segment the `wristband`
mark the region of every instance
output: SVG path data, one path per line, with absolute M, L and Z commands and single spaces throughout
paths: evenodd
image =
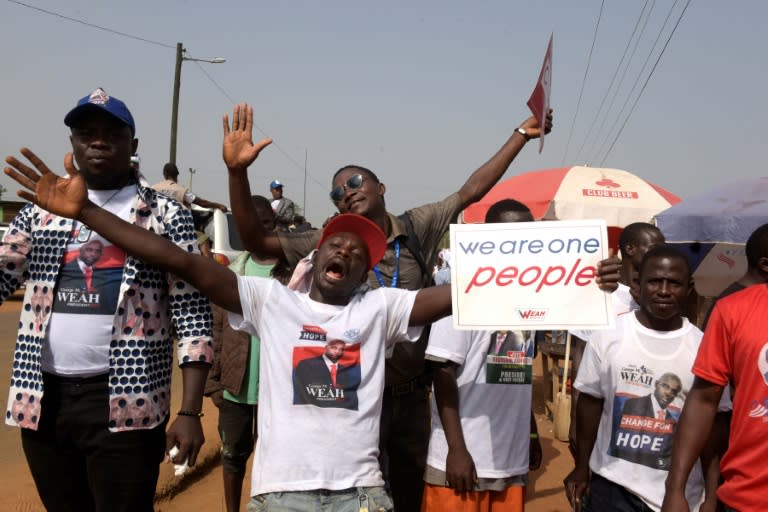
M 530 136 L 524 128 L 520 127 L 519 127 L 515 129 L 515 131 L 524 137 L 526 141 L 528 141 L 532 138 Z
M 536 440 L 539 439 L 539 434 L 537 433 L 532 433 L 534 432 L 530 433 L 530 439 Z
M 195 412 L 187 410 L 180 410 L 177 412 L 177 416 L 187 416 L 196 417 L 200 418 L 204 416 L 204 412 Z

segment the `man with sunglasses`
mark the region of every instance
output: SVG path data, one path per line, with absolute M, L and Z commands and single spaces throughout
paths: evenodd
M 532 116 L 519 125 L 498 152 L 472 174 L 458 191 L 438 202 L 410 209 L 405 213 L 412 229 L 406 226 L 403 219 L 387 211 L 384 197 L 386 187 L 371 170 L 355 165 L 344 166 L 332 177 L 331 198 L 340 213 L 356 213 L 369 219 L 381 228 L 387 238 L 387 252 L 369 274 L 369 283 L 373 288 L 388 287 L 416 290 L 425 286 L 431 276 L 425 276 L 419 257 L 428 271 L 434 265 L 439 243 L 448 226 L 464 208 L 483 197 L 502 176 L 516 156 L 529 140 L 540 137 L 542 131 L 536 118 Z M 395 506 L 398 511 L 420 510 L 423 481 L 430 430 L 430 418 L 428 392 L 430 381 L 424 363 L 427 335 L 417 343 L 397 346 L 386 364 L 384 401 L 382 413 L 381 438 L 382 468 L 392 490 Z M 242 155 L 247 147 L 252 147 L 253 109 L 246 104 L 235 107 L 233 123 L 238 129 L 232 132 L 225 128 L 224 159 L 228 169 L 232 210 L 245 249 L 253 253 L 285 258 L 293 266 L 315 248 L 320 237 L 320 232 L 296 233 L 270 233 L 257 223 L 250 204 L 250 186 L 246 170 L 254 160 L 237 159 L 228 155 Z M 412 254 L 405 240 L 411 230 L 421 248 L 422 255 Z M 552 111 L 547 114 L 545 134 L 551 130 Z

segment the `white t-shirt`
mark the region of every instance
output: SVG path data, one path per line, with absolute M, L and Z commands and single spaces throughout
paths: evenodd
M 272 279 L 238 276 L 238 287 L 244 317 L 230 313 L 230 323 L 235 328 L 260 337 L 260 374 L 258 438 L 252 470 L 252 495 L 274 492 L 323 489 L 338 490 L 361 486 L 381 486 L 383 481 L 378 461 L 379 425 L 384 384 L 384 354 L 387 346 L 398 341 L 417 341 L 421 328 L 409 328 L 408 323 L 416 292 L 389 288 L 382 288 L 355 295 L 347 306 L 336 306 L 314 302 L 307 294 L 292 291 Z M 345 341 L 345 350 L 338 363 L 334 386 L 323 356 L 327 341 L 340 340 Z
M 502 478 L 527 474 L 529 463 L 532 353 L 528 355 L 524 352 L 527 340 L 515 340 L 516 348 L 501 355 L 494 354 L 496 333 L 492 331 L 453 330 L 451 316 L 433 323 L 426 352 L 428 358 L 453 361 L 460 365 L 457 371 L 457 382 L 459 393 L 459 414 L 466 445 L 474 461 L 478 478 Z M 445 472 L 448 447 L 433 393 L 432 400 L 432 427 L 426 464 Z M 521 333 L 510 333 L 512 337 Z
M 655 511 L 659 511 L 664 497 L 666 478 L 670 463 L 673 437 L 681 411 L 694 379 L 691 370 L 703 333 L 684 317 L 681 329 L 665 332 L 651 330 L 641 325 L 633 311 L 618 317 L 615 331 L 595 331 L 586 348 L 574 386 L 579 391 L 605 400 L 595 445 L 590 458 L 590 470 L 634 493 Z M 689 478 L 685 496 L 696 511 L 703 500 L 704 481 L 698 460 Z M 674 397 L 664 409 L 658 402 L 656 388 L 662 389 L 665 384 L 678 392 L 665 395 L 659 390 L 661 397 Z
M 91 376 L 109 372 L 109 349 L 126 255 L 124 251 L 78 221 L 73 226 L 73 235 L 67 247 L 57 282 L 47 336 L 42 352 L 42 368 L 46 372 L 64 376 Z M 120 218 L 127 219 L 136 197 L 136 185 L 131 185 L 118 190 L 89 190 L 89 199 Z

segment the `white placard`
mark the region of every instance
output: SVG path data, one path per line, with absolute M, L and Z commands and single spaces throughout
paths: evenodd
M 454 327 L 458 329 L 599 329 L 612 328 L 614 324 L 610 295 L 600 290 L 595 282 L 597 262 L 608 257 L 607 229 L 605 220 L 581 220 L 577 221 L 547 221 L 492 224 L 456 224 L 450 226 L 453 313 Z

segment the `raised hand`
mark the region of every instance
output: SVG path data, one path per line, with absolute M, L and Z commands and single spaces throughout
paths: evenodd
M 621 276 L 620 272 L 621 268 L 621 260 L 616 256 L 611 256 L 608 258 L 600 261 L 597 265 L 597 275 L 595 280 L 601 290 L 611 293 L 617 289 Z
M 252 164 L 264 148 L 272 143 L 272 139 L 267 137 L 254 144 L 252 135 L 253 127 L 253 108 L 244 103 L 234 107 L 232 117 L 232 124 L 230 129 L 229 117 L 225 114 L 223 118 L 224 139 L 223 144 L 223 158 L 228 170 L 244 170 Z
M 524 128 L 530 139 L 541 137 L 541 128 L 537 119 L 535 116 L 531 116 L 522 123 L 520 127 Z M 553 109 L 548 110 L 546 117 L 544 133 L 549 134 L 553 126 Z
M 75 167 L 72 153 L 66 153 L 64 160 L 64 167 L 70 179 L 63 178 L 52 172 L 44 162 L 28 148 L 23 148 L 19 151 L 35 168 L 34 170 L 11 155 L 5 158 L 5 162 L 12 167 L 4 167 L 4 173 L 25 188 L 16 192 L 19 196 L 54 214 L 70 218 L 77 218 L 83 208 L 88 202 L 88 193 L 85 181 L 79 172 Z

